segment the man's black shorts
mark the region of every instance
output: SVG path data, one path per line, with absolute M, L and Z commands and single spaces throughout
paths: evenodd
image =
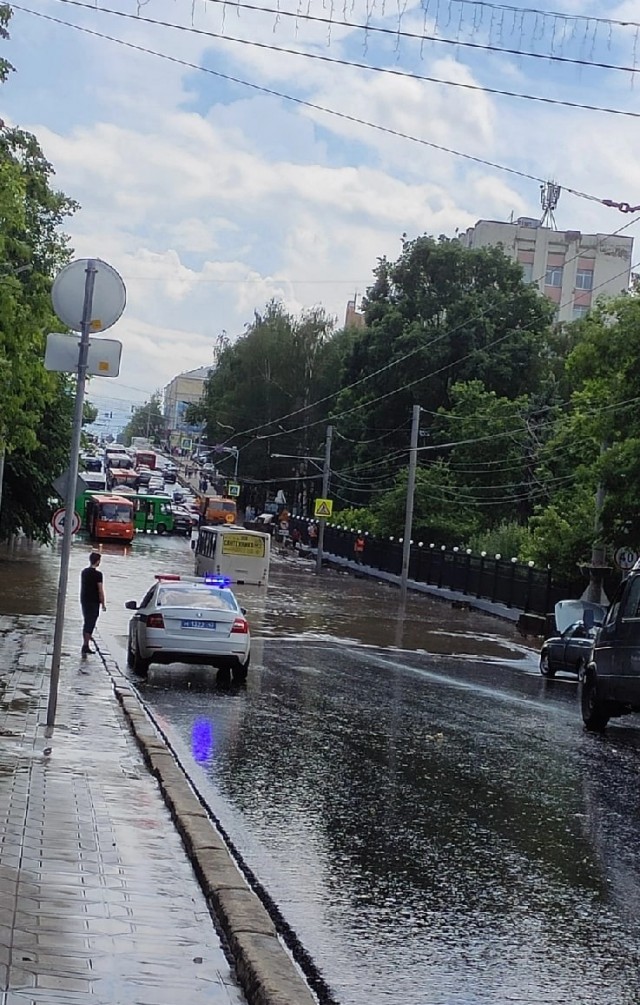
M 85 603 L 81 605 L 84 619 L 83 633 L 92 635 L 98 619 L 99 614 L 100 604 L 95 604 Z

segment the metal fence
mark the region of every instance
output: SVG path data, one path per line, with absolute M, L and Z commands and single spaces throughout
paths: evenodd
M 586 575 L 577 575 L 572 581 L 555 578 L 551 568 L 537 568 L 534 563 L 523 563 L 497 555 L 475 554 L 470 550 L 418 543 L 411 546 L 409 572 L 409 578 L 415 581 L 454 591 L 466 596 L 485 599 L 530 613 L 545 615 L 552 611 L 557 600 L 581 596 L 588 583 Z M 403 542 L 394 538 L 382 539 L 366 534 L 363 564 L 388 573 L 401 575 Z M 358 532 L 354 530 L 329 524 L 325 527 L 324 550 L 327 554 L 350 559 L 354 559 L 354 542 Z M 308 519 L 291 518 L 290 531 L 295 527 L 300 531 L 303 541 L 307 542 Z M 616 580 L 615 576 L 604 584 L 610 596 Z

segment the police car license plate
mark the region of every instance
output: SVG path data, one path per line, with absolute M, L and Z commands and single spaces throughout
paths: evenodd
M 216 628 L 216 621 L 200 620 L 181 620 L 181 628 L 197 628 L 215 630 Z

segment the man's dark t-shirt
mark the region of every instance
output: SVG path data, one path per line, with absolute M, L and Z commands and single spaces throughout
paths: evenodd
M 103 574 L 96 568 L 90 566 L 81 571 L 81 580 L 80 601 L 82 605 L 100 605 L 100 599 L 97 585 L 103 582 Z

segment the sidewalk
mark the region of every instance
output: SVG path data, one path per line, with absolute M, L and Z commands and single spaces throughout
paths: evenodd
M 44 735 L 53 620 L 47 617 L 0 615 L 0 1005 L 120 1005 L 188 1005 L 206 1001 L 208 1005 L 242 1005 L 245 1001 L 228 963 L 201 890 L 154 777 L 148 771 L 114 696 L 112 683 L 98 654 L 81 663 L 78 623 L 70 622 L 63 657 L 56 731 L 50 741 Z

